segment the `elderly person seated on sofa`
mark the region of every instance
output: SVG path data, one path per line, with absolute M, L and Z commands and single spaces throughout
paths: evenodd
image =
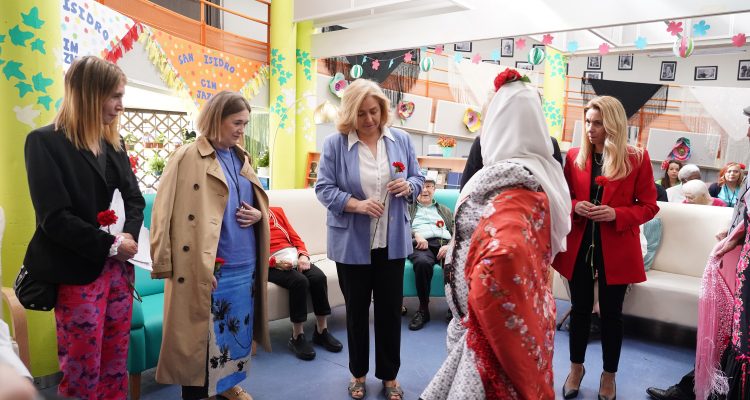
M 682 189 L 685 199 L 682 203 L 691 204 L 695 204 L 717 206 L 725 207 L 726 206 L 725 202 L 718 198 L 712 197 L 709 193 L 708 188 L 704 182 L 700 180 L 692 180 L 682 184 Z
M 340 352 L 343 347 L 339 340 L 332 336 L 327 329 L 327 317 L 331 312 L 328 297 L 327 279 L 325 274 L 311 262 L 304 243 L 289 222 L 282 208 L 278 207 L 269 207 L 270 243 L 270 255 L 268 280 L 288 290 L 289 298 L 290 319 L 293 324 L 293 334 L 288 343 L 289 349 L 294 352 L 297 357 L 303 360 L 311 360 L 315 358 L 316 354 L 311 344 L 306 341 L 302 326 L 307 319 L 307 293 L 310 293 L 316 320 L 316 328 L 312 336 L 312 341 L 317 344 L 332 352 Z
M 435 181 L 427 178 L 416 202 L 409 205 L 408 209 L 410 216 L 414 250 L 408 257 L 413 265 L 417 295 L 419 299 L 419 308 L 409 324 L 409 330 L 420 330 L 430 319 L 429 306 L 429 299 L 434 264 L 445 258 L 453 227 L 453 213 L 449 208 L 434 201 Z
M 700 170 L 698 166 L 694 164 L 688 164 L 683 166 L 678 173 L 678 178 L 683 185 L 686 182 L 693 180 L 699 180 L 702 178 Z M 675 202 L 682 203 L 685 199 L 681 185 L 671 187 L 666 190 L 669 202 Z

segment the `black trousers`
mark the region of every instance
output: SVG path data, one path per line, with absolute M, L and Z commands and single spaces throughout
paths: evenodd
M 417 293 L 420 303 L 420 307 L 426 311 L 428 306 L 431 288 L 431 282 L 434 270 L 434 266 L 437 262 L 437 255 L 440 248 L 443 244 L 439 238 L 432 238 L 428 240 L 428 249 L 422 250 L 414 248 L 413 253 L 408 257 L 412 264 L 415 277 L 415 284 Z M 443 242 L 447 242 L 445 239 Z
M 588 343 L 594 299 L 594 280 L 592 272 L 591 261 L 586 259 L 592 235 L 590 229 L 590 221 L 578 252 L 572 278 L 570 282 L 571 304 L 569 349 L 570 347 L 570 362 L 583 364 Z M 598 283 L 601 324 L 601 335 L 603 366 L 605 372 L 617 373 L 623 338 L 623 327 L 622 308 L 627 285 L 607 285 L 601 248 L 601 240 L 598 233 L 595 237 L 594 266 L 598 274 Z
M 301 323 L 306 321 L 308 312 L 307 307 L 307 293 L 309 292 L 312 300 L 313 310 L 316 316 L 331 315 L 331 309 L 328 300 L 326 275 L 312 263 L 310 268 L 302 273 L 297 270 L 282 270 L 274 268 L 269 269 L 268 281 L 278 285 L 288 290 L 289 294 L 290 321 L 294 323 Z
M 403 276 L 405 259 L 388 260 L 387 249 L 376 249 L 371 251 L 371 265 L 357 265 L 336 263 L 340 286 L 345 300 L 349 357 L 349 368 L 353 377 L 361 377 L 367 374 L 369 367 L 369 310 L 371 299 L 374 303 L 374 321 L 376 378 L 383 380 L 395 380 L 400 367 L 401 318 L 400 312 L 403 293 Z

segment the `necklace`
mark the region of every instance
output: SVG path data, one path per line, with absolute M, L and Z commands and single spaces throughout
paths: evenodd
M 238 209 L 242 207 L 241 204 L 241 196 L 240 192 L 238 172 L 236 169 L 234 159 L 231 148 L 229 150 L 229 155 L 232 166 L 230 170 L 229 166 L 222 157 L 221 152 L 220 154 L 217 148 L 212 144 L 219 160 L 221 164 L 225 167 L 231 180 L 235 185 L 237 195 Z
M 603 154 L 597 153 L 593 153 L 593 159 L 596 164 L 600 166 L 603 166 L 604 158 Z M 598 154 L 601 161 L 597 161 L 597 156 Z

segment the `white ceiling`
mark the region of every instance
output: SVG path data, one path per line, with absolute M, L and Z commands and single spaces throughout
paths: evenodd
M 541 40 L 543 34 L 550 33 L 555 37 L 552 46 L 566 52 L 568 41 L 575 40 L 579 43 L 578 52 L 596 52 L 600 43 L 607 42 L 614 48 L 610 51 L 633 51 L 635 39 L 639 36 L 647 37 L 649 50 L 670 47 L 674 39 L 666 30 L 665 20 L 682 21 L 688 35 L 693 25 L 704 19 L 711 27 L 706 37 L 694 37 L 695 43 L 704 46 L 727 45 L 732 35 L 742 32 L 750 36 L 750 0 L 577 0 L 573 1 L 543 0 L 504 1 L 496 0 L 327 0 L 327 1 L 295 1 L 295 21 L 312 20 L 316 26 L 337 25 L 348 26 L 346 31 L 319 33 L 313 36 L 312 55 L 318 58 L 398 49 L 445 43 L 491 39 L 503 37 L 526 36 Z

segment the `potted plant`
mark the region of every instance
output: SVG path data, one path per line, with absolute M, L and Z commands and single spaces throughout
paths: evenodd
M 438 136 L 437 144 L 442 148 L 443 157 L 452 157 L 454 149 L 456 145 L 456 141 L 455 138 L 444 136 Z
M 150 149 L 159 148 L 163 148 L 165 143 L 166 143 L 166 135 L 160 132 L 155 135 L 156 136 L 150 137 L 151 141 L 147 141 L 145 144 L 145 148 L 152 148 Z
M 158 154 L 151 158 L 148 163 L 150 172 L 156 177 L 160 177 L 164 169 L 166 164 L 166 160 L 161 157 Z
M 127 132 L 127 133 L 123 138 L 124 141 L 128 148 L 132 149 L 138 141 L 137 137 L 132 133 L 131 132 Z
M 269 154 L 267 150 L 261 153 L 258 158 L 257 163 L 257 172 L 258 176 L 269 177 L 269 163 L 270 165 Z

